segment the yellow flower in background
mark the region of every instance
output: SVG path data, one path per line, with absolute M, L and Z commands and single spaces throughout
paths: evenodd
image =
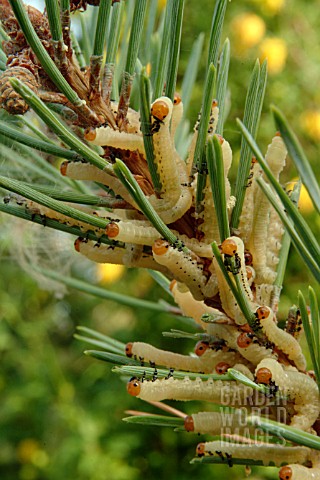
M 302 183 L 300 194 L 298 205 L 299 208 L 302 213 L 309 213 L 313 211 L 314 207 L 311 199 L 305 186 Z M 288 191 L 289 190 L 293 189 L 297 179 L 294 179 L 287 187 Z
M 264 0 L 264 2 L 262 2 L 261 1 L 263 10 L 266 14 L 273 15 L 278 13 L 284 8 L 285 4 L 285 0 Z
M 123 275 L 125 271 L 125 269 L 124 265 L 109 264 L 107 263 L 105 264 L 98 264 L 97 267 L 97 275 L 100 282 L 109 284 L 115 282 L 120 279 Z
M 274 37 L 264 39 L 259 48 L 260 54 L 260 60 L 262 61 L 267 58 L 268 62 L 268 72 L 273 75 L 282 71 L 285 65 L 287 56 L 287 46 L 285 41 L 280 38 Z
M 32 460 L 35 454 L 40 450 L 40 446 L 39 442 L 35 439 L 31 438 L 27 438 L 22 440 L 21 440 L 17 447 L 17 456 L 20 462 L 23 463 L 27 463 L 32 462 Z
M 160 0 L 158 6 L 159 9 L 161 10 L 165 8 L 166 6 L 167 0 Z
M 151 73 L 151 63 L 149 62 L 146 66 L 146 73 L 149 77 Z
M 308 110 L 301 115 L 301 117 L 300 121 L 302 126 L 309 136 L 311 138 L 316 141 L 320 141 L 320 110 Z
M 310 212 L 314 210 L 314 207 L 311 199 L 305 186 L 303 184 L 301 190 L 300 195 L 299 204 L 298 204 L 301 211 L 306 213 Z
M 234 37 L 235 43 L 235 47 L 238 51 L 238 53 L 242 53 L 247 49 L 256 45 L 261 40 L 265 33 L 266 27 L 264 22 L 258 15 L 251 13 L 246 13 L 237 15 L 231 23 L 230 27 Z

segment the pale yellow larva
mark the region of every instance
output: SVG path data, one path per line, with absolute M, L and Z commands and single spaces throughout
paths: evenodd
M 255 281 L 257 284 L 264 283 L 269 283 L 269 270 L 267 267 L 267 253 L 268 231 L 270 212 L 270 203 L 261 190 L 260 189 L 256 191 L 254 202 L 254 216 L 251 236 L 249 242 L 248 247 L 252 254 L 253 258 L 253 266 L 256 272 L 256 277 Z M 266 161 L 276 179 L 279 179 L 280 172 L 284 169 L 287 150 L 281 137 L 277 135 L 272 139 L 272 143 L 268 147 L 266 157 Z
M 233 412 L 199 412 L 186 417 L 184 422 L 186 430 L 201 434 L 220 435 L 225 432 L 243 434 L 245 430 L 249 431 L 244 413 L 241 409 L 238 409 Z
M 94 232 L 96 236 L 101 236 L 105 234 L 105 229 L 94 226 L 90 224 L 73 218 L 58 212 L 35 202 L 26 199 L 25 206 L 29 213 L 41 215 L 42 217 L 55 220 L 60 223 L 65 224 L 72 227 L 73 226 L 79 227 L 83 233 L 90 231 Z M 78 205 L 70 204 L 66 204 L 77 210 L 81 212 L 94 214 L 94 212 L 90 212 L 86 209 L 82 208 Z
M 290 360 L 294 363 L 298 370 L 306 371 L 306 361 L 302 351 L 301 347 L 295 338 L 285 331 L 279 328 L 275 322 L 275 318 L 274 313 L 270 307 L 264 306 L 266 307 L 259 307 L 256 312 L 256 315 L 264 333 L 270 342 L 274 343 L 278 349 L 287 355 Z
M 159 349 L 149 344 L 141 342 L 134 342 L 127 344 L 126 353 L 129 357 L 133 356 L 144 361 L 155 364 L 157 366 L 161 365 L 170 368 L 198 373 L 224 373 L 228 368 L 233 367 L 240 358 L 238 352 L 230 351 L 216 350 L 209 348 L 209 345 L 204 342 L 200 342 L 196 346 L 196 353 L 198 350 L 198 355 L 191 356 L 176 353 Z
M 247 247 L 252 231 L 252 227 L 254 215 L 254 193 L 256 186 L 256 179 L 260 177 L 262 174 L 261 168 L 255 157 L 253 156 L 251 164 L 248 182 L 246 190 L 238 228 L 238 232 L 244 243 Z
M 198 301 L 192 296 L 191 292 L 187 289 L 182 290 L 179 286 L 178 282 L 174 280 L 171 284 L 170 288 L 174 299 L 182 311 L 184 315 L 188 317 L 192 317 L 203 329 L 208 331 L 211 335 L 211 331 L 215 329 L 215 325 L 203 322 L 201 319 L 203 315 L 208 314 L 219 318 L 223 318 L 227 321 L 229 319 L 218 310 L 212 307 L 208 306 L 202 301 Z
M 160 236 L 159 232 L 153 227 L 152 227 L 148 221 L 140 220 L 125 220 L 117 222 L 113 222 L 108 225 L 106 229 L 106 233 L 108 237 L 118 241 L 133 243 L 141 245 L 147 245 L 152 246 L 154 243 Z
M 168 97 L 161 97 L 156 99 L 151 106 L 152 123 L 153 135 L 154 159 L 162 187 L 161 197 L 165 199 L 168 194 L 174 204 L 178 201 L 180 194 L 180 182 L 177 164 L 175 156 L 175 149 L 171 139 L 170 128 L 170 123 L 172 115 L 172 111 L 173 107 L 172 102 Z
M 197 454 L 200 456 L 204 455 L 223 456 L 228 455 L 230 459 L 235 458 L 242 459 L 261 460 L 265 466 L 272 464 L 279 466 L 290 462 L 304 463 L 309 459 L 311 449 L 302 446 L 294 447 L 288 447 L 277 444 L 278 445 L 261 443 L 259 444 L 241 444 L 217 440 L 219 441 L 207 442 L 198 444 L 197 449 Z
M 169 378 L 157 379 L 153 381 L 146 380 L 142 382 L 137 379 L 133 379 L 127 384 L 127 389 L 130 394 L 146 401 L 179 400 L 185 401 L 192 400 L 199 400 L 208 401 L 220 404 L 223 398 L 227 398 L 235 401 L 237 405 L 241 404 L 245 404 L 247 397 L 252 396 L 252 389 L 236 382 L 232 382 L 217 380 L 211 380 L 203 381 L 199 378 L 192 380 L 186 376 L 182 381 L 171 377 Z
M 291 421 L 290 425 L 305 431 L 310 431 L 312 426 L 317 419 L 320 411 L 320 405 L 319 390 L 315 381 L 306 374 L 299 372 L 294 369 L 284 369 L 283 366 L 274 359 L 269 358 L 261 361 L 256 369 L 256 375 L 258 383 L 268 383 L 273 382 L 278 386 L 281 393 L 293 401 L 295 414 L 291 417 Z
M 97 242 L 78 238 L 75 242 L 75 248 L 77 252 L 87 257 L 88 259 L 97 263 L 107 263 L 120 265 L 124 265 L 129 268 L 145 268 L 157 270 L 167 275 L 169 274 L 168 270 L 155 262 L 152 256 L 140 251 L 140 255 L 132 255 L 132 248 L 141 247 L 139 246 L 132 246 L 132 244 L 126 244 L 124 248 L 102 244 L 97 244 Z
M 148 199 L 151 204 L 154 208 L 164 223 L 169 224 L 173 223 L 183 216 L 187 212 L 191 206 L 192 202 L 192 192 L 190 187 L 181 185 L 180 188 L 180 195 L 177 201 L 174 196 L 171 196 L 168 192 L 164 198 L 158 198 L 154 195 L 149 196 Z
M 173 274 L 174 278 L 186 285 L 196 300 L 203 300 L 204 296 L 202 290 L 206 283 L 207 279 L 203 271 L 203 265 L 199 263 L 197 258 L 192 256 L 188 253 L 186 253 L 180 248 L 175 247 L 163 240 L 159 240 L 154 243 L 153 248 L 153 256 L 158 263 L 168 268 Z
M 138 208 L 137 206 L 128 192 L 117 177 L 112 176 L 106 172 L 98 168 L 91 164 L 82 162 L 70 162 L 66 161 L 61 164 L 60 170 L 63 175 L 75 180 L 80 180 L 97 182 L 102 184 L 110 188 L 115 194 L 123 198 L 126 202 L 135 207 Z
M 186 235 L 176 233 L 177 237 L 193 252 L 197 255 L 201 257 L 209 258 L 213 258 L 213 254 L 212 250 L 211 243 L 206 243 L 198 240 L 194 238 L 190 238 Z
M 89 132 L 85 137 L 88 141 L 94 145 L 111 147 L 124 150 L 136 151 L 137 150 L 145 156 L 145 151 L 142 133 L 129 133 L 122 131 L 115 130 L 107 126 L 105 127 L 100 127 L 94 130 Z

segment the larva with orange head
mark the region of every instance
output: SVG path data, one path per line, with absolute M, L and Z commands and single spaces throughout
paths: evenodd
M 203 265 L 198 262 L 196 257 L 193 257 L 189 254 L 182 251 L 181 249 L 174 247 L 164 240 L 157 240 L 154 244 L 152 248 L 154 258 L 159 264 L 168 268 L 176 279 L 186 285 L 196 300 L 203 300 L 204 296 L 202 292 L 204 286 L 206 285 L 207 279 L 203 272 Z
M 164 366 L 168 368 L 173 368 L 178 370 L 187 371 L 198 373 L 226 373 L 226 370 L 235 364 L 239 359 L 239 355 L 235 352 L 218 350 L 218 351 L 208 348 L 199 355 L 195 356 L 185 355 L 159 349 L 149 344 L 141 342 L 130 343 L 130 356 L 134 356 L 147 362 L 152 363 L 158 366 Z
M 265 358 L 277 358 L 277 355 L 273 353 L 271 349 L 259 344 L 257 340 L 249 334 L 245 332 L 238 334 L 237 341 L 238 350 L 241 355 L 247 360 L 254 365 L 256 365 L 260 362 Z
M 202 446 L 200 450 L 202 455 L 218 456 L 219 454 L 226 455 L 239 459 L 261 460 L 265 466 L 273 464 L 277 466 L 280 466 L 285 463 L 297 462 L 298 463 L 303 463 L 309 460 L 312 450 L 306 447 L 287 447 L 277 444 L 261 444 L 257 445 L 251 444 L 246 444 L 232 443 L 225 441 L 215 441 L 211 442 L 206 442 L 201 444 Z
M 170 124 L 173 106 L 171 100 L 167 97 L 161 97 L 154 101 L 151 107 L 152 124 L 153 134 L 154 156 L 154 161 L 157 167 L 158 173 L 162 187 L 161 197 L 165 199 L 169 195 L 172 200 L 172 203 L 176 203 L 180 195 L 180 181 L 175 156 L 175 149 L 171 139 L 170 128 Z
M 122 131 L 115 130 L 107 126 L 105 127 L 100 127 L 94 130 L 88 130 L 85 135 L 85 139 L 94 145 L 111 147 L 124 150 L 129 150 L 134 151 L 138 150 L 141 154 L 145 156 L 145 151 L 142 133 L 129 133 Z
M 253 297 L 247 275 L 244 253 L 244 246 L 242 240 L 238 237 L 233 236 L 228 238 L 221 244 L 220 249 L 226 261 L 226 256 L 234 258 L 234 263 L 236 264 L 243 290 L 249 302 L 252 302 Z M 230 318 L 234 319 L 235 322 L 240 325 L 246 323 L 246 320 L 235 299 L 230 288 L 227 283 L 224 276 L 215 259 L 213 261 L 217 277 L 220 297 L 223 309 Z M 234 275 L 230 273 L 229 275 Z
M 239 275 L 243 290 L 249 302 L 253 302 L 253 295 L 251 290 L 246 266 L 246 262 L 244 245 L 243 241 L 238 237 L 234 236 L 224 240 L 221 246 L 222 250 L 222 253 L 227 254 L 227 249 L 226 243 L 230 242 L 235 246 L 231 250 L 235 250 L 234 253 L 228 253 L 232 258 L 233 256 L 239 264 Z M 228 249 L 230 250 L 230 244 Z
M 294 363 L 298 370 L 306 371 L 306 361 L 301 348 L 296 339 L 288 333 L 278 327 L 274 320 L 275 318 L 274 314 L 270 307 L 262 306 L 257 308 L 255 313 L 263 332 L 270 341 L 280 350 L 287 355 L 290 360 Z
M 150 224 L 147 220 L 128 220 L 124 219 L 123 221 L 117 221 L 117 223 L 110 223 L 106 231 L 108 236 L 120 242 L 128 242 L 135 243 L 139 245 L 147 245 L 152 246 L 159 237 L 160 235 L 158 231 L 153 227 Z M 199 244 L 195 239 L 189 238 L 185 235 L 179 235 L 179 233 L 172 229 L 172 231 L 180 241 L 186 241 L 186 246 L 195 253 L 205 257 L 212 258 L 212 249 L 210 245 Z M 194 246 L 195 250 L 192 250 Z
M 61 164 L 60 168 L 61 174 L 75 180 L 80 180 L 96 182 L 100 183 L 108 187 L 117 195 L 121 197 L 129 204 L 137 208 L 138 208 L 130 195 L 126 189 L 117 177 L 114 177 L 102 170 L 91 164 L 82 162 L 70 162 L 66 161 Z
M 186 376 L 182 381 L 171 377 L 161 379 L 140 381 L 134 380 L 129 382 L 127 389 L 130 394 L 132 389 L 138 398 L 148 401 L 177 400 L 185 401 L 194 400 L 199 400 L 212 402 L 220 404 L 222 398 L 228 398 L 231 402 L 236 401 L 237 406 L 245 403 L 247 398 L 252 395 L 252 389 L 236 382 L 232 382 L 217 380 L 211 380 L 203 381 L 199 378 L 192 380 Z M 134 390 L 130 382 L 134 382 Z
M 152 104 L 151 109 L 154 153 L 154 161 L 157 167 L 160 182 L 162 186 L 162 190 L 159 199 L 154 194 L 149 197 L 150 202 L 165 223 L 172 223 L 182 217 L 185 212 L 190 208 L 192 201 L 192 193 L 188 183 L 188 177 L 184 161 L 178 155 L 171 137 L 170 128 L 170 121 L 172 116 L 173 108 L 171 100 L 166 97 L 161 97 Z
M 107 236 L 115 240 L 127 243 L 132 243 L 140 245 L 147 245 L 152 246 L 157 238 L 158 239 L 160 235 L 158 231 L 153 227 L 152 227 L 148 221 L 138 220 L 126 220 L 115 223 L 111 223 L 107 226 L 106 231 Z
M 86 256 L 88 259 L 98 263 L 107 263 L 120 265 L 124 265 L 129 268 L 147 268 L 160 271 L 165 274 L 169 274 L 168 270 L 156 263 L 152 256 L 141 251 L 140 254 L 135 256 L 134 258 L 130 255 L 132 246 L 127 244 L 122 248 L 114 246 L 110 246 L 103 244 L 98 244 L 94 241 L 86 240 L 78 237 L 75 242 L 75 250 L 82 255 Z
M 293 408 L 296 413 L 292 416 L 290 426 L 306 431 L 310 431 L 312 426 L 318 417 L 320 410 L 320 403 L 319 390 L 315 381 L 307 375 L 292 369 L 284 369 L 283 366 L 274 359 L 266 358 L 260 362 L 256 369 L 256 373 L 257 381 L 262 383 L 273 382 L 279 387 L 280 393 L 287 397 L 294 402 Z
M 200 434 L 219 435 L 225 430 L 230 433 L 235 431 L 239 434 L 245 433 L 244 430 L 248 433 L 248 426 L 246 426 L 244 411 L 238 409 L 231 413 L 225 412 L 199 412 L 186 417 L 184 423 L 186 431 L 188 431 Z

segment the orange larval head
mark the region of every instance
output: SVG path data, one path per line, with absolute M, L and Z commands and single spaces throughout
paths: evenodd
M 182 100 L 181 95 L 177 92 L 175 92 L 174 97 L 174 102 L 173 100 L 174 105 L 176 105 L 180 104 Z
M 184 426 L 186 431 L 191 432 L 189 431 L 194 431 L 194 424 L 193 417 L 191 416 L 186 416 L 184 420 Z
M 69 162 L 65 161 L 61 163 L 60 167 L 60 171 L 61 175 L 66 176 L 67 174 L 68 163 Z
M 138 396 L 140 394 L 141 388 L 141 383 L 138 379 L 134 378 L 132 378 L 127 384 L 127 391 L 130 395 L 134 396 Z
M 230 256 L 234 256 L 237 251 L 237 246 L 236 242 L 232 239 L 229 238 L 229 239 L 224 240 L 220 246 L 221 253 Z
M 258 307 L 255 313 L 258 319 L 258 320 L 262 320 L 267 319 L 270 313 L 270 308 L 265 306 L 260 306 L 262 307 Z
M 87 141 L 94 141 L 96 137 L 97 134 L 96 129 L 92 128 L 88 128 L 85 132 L 84 137 Z
M 106 230 L 106 235 L 110 238 L 114 238 L 118 236 L 119 232 L 119 228 L 117 224 L 113 222 L 111 222 L 107 225 Z
M 237 344 L 239 347 L 240 348 L 247 348 L 252 342 L 252 338 L 249 337 L 248 334 L 244 332 L 239 335 L 237 339 Z
M 195 350 L 194 350 L 196 355 L 200 357 L 201 356 L 207 351 L 209 347 L 209 343 L 208 342 L 200 341 L 196 343 Z
M 161 239 L 157 239 L 154 243 L 152 247 L 152 250 L 154 254 L 159 255 L 163 255 L 167 253 L 169 247 L 169 243 L 166 241 Z
M 131 358 L 133 354 L 132 352 L 133 344 L 134 343 L 130 342 L 126 344 L 125 349 L 126 356 L 130 358 L 130 356 Z
M 162 121 L 166 118 L 169 113 L 169 108 L 166 102 L 162 100 L 157 100 L 152 106 L 151 111 L 151 115 L 158 120 Z
M 225 362 L 219 362 L 215 367 L 216 373 L 220 375 L 225 374 L 229 368 L 231 368 L 230 364 L 229 364 Z
M 80 252 L 80 245 L 82 241 L 80 237 L 79 237 L 75 240 L 74 245 L 74 247 L 77 252 Z
M 264 384 L 269 385 L 271 380 L 272 380 L 272 372 L 267 368 L 264 367 L 257 370 L 256 375 L 257 382 L 260 383 Z
M 205 452 L 205 443 L 201 442 L 203 443 L 199 443 L 196 448 L 196 452 L 197 456 L 202 457 L 200 456 L 204 456 Z
M 292 471 L 291 467 L 287 466 L 283 466 L 279 471 L 279 478 L 282 480 L 290 480 L 292 477 Z

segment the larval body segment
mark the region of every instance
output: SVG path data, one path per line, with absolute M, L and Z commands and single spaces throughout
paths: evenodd
M 256 277 L 255 281 L 257 284 L 264 283 L 273 283 L 269 281 L 274 279 L 274 272 L 270 272 L 267 266 L 267 257 L 268 229 L 270 221 L 270 203 L 267 198 L 263 193 L 261 189 L 257 187 L 254 202 L 255 210 L 251 236 L 248 247 L 253 256 L 253 266 L 256 272 Z M 266 159 L 270 169 L 277 180 L 283 168 L 284 168 L 287 151 L 281 136 L 276 135 L 273 139 L 267 150 Z
M 232 382 L 217 380 L 211 380 L 203 381 L 199 378 L 192 380 L 186 377 L 182 380 L 172 378 L 150 381 L 145 381 L 140 383 L 140 392 L 136 397 L 149 401 L 176 400 L 186 401 L 193 400 L 199 400 L 208 401 L 220 404 L 222 391 L 230 399 L 234 398 L 238 401 L 245 403 L 246 398 L 252 394 L 252 389 L 236 382 Z
M 262 460 L 264 465 L 267 466 L 273 463 L 277 466 L 281 466 L 285 463 L 292 462 L 303 463 L 310 459 L 311 449 L 304 447 L 285 447 L 281 445 L 263 444 L 258 445 L 233 443 L 223 441 L 215 441 L 211 442 L 207 442 L 203 444 L 203 454 L 218 456 L 218 451 L 225 455 L 227 454 L 232 457 L 242 459 Z
M 232 352 L 216 351 L 209 348 L 199 357 L 197 356 L 184 355 L 168 351 L 158 349 L 148 344 L 141 342 L 133 342 L 131 350 L 133 356 L 144 361 L 153 363 L 157 366 L 161 365 L 169 368 L 173 368 L 179 370 L 200 373 L 215 373 L 215 366 L 219 363 L 224 362 L 232 366 L 236 364 L 240 357 L 236 352 Z
M 267 368 L 272 373 L 272 380 L 279 388 L 281 394 L 286 395 L 293 401 L 296 414 L 292 416 L 290 426 L 306 431 L 310 431 L 312 426 L 319 416 L 320 406 L 319 390 L 315 381 L 305 374 L 292 369 L 284 369 L 282 365 L 273 359 L 263 359 L 257 367 L 256 374 L 260 368 Z

